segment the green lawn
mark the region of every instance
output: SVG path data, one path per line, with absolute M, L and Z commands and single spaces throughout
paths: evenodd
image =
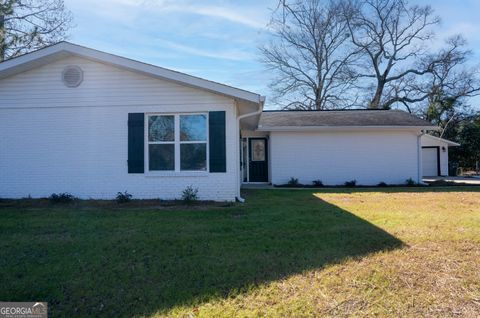
M 245 192 L 246 204 L 183 207 L 179 206 L 163 206 L 161 202 L 135 202 L 124 205 L 106 202 L 81 202 L 70 205 L 52 205 L 39 200 L 0 201 L 0 301 L 48 301 L 51 317 L 145 317 L 176 316 L 184 317 L 329 316 L 452 316 L 477 317 L 480 310 L 480 188 L 403 188 L 343 190 L 339 189 L 312 190 L 251 190 Z

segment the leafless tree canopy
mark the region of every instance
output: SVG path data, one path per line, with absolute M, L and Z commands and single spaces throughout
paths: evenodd
M 0 0 L 0 61 L 6 59 L 14 57 L 25 53 L 63 40 L 66 36 L 66 32 L 70 26 L 72 19 L 71 13 L 65 8 L 63 0 Z
M 419 90 L 421 94 L 428 95 L 426 107 L 416 107 L 417 109 L 408 108 L 409 110 L 420 114 L 429 121 L 438 125 L 441 129 L 440 136 L 442 136 L 446 129 L 453 123 L 457 122 L 467 114 L 471 113 L 470 105 L 465 101 L 470 97 L 477 96 L 480 92 L 480 86 L 478 78 L 479 72 L 478 67 L 468 67 L 464 64 L 467 63 L 472 52 L 462 49 L 466 44 L 464 38 L 457 36 L 447 40 L 448 46 L 439 53 L 442 63 L 437 64 L 433 69 L 430 80 L 424 88 Z
M 288 107 L 310 109 L 342 108 L 360 105 L 355 103 L 361 95 L 364 100 L 360 100 L 364 107 L 388 109 L 399 105 L 410 111 L 417 111 L 418 107 L 433 104 L 436 100 L 449 98 L 458 101 L 478 94 L 480 85 L 476 68 L 465 69 L 470 52 L 465 49 L 466 42 L 459 36 L 448 39 L 442 49 L 432 49 L 439 46 L 434 32 L 440 21 L 430 6 L 411 5 L 407 0 L 322 0 L 279 0 L 279 7 L 276 11 L 272 23 L 274 38 L 270 44 L 262 48 L 265 63 L 279 75 L 272 84 L 275 93 Z
M 352 32 L 352 43 L 362 49 L 366 56 L 366 73 L 361 76 L 374 79 L 374 91 L 369 104 L 370 108 L 389 108 L 393 104 L 399 102 L 408 103 L 418 101 L 418 98 L 402 94 L 408 91 L 412 79 L 418 79 L 431 71 L 433 60 L 428 63 L 424 63 L 423 58 L 427 54 L 430 41 L 433 37 L 432 27 L 439 23 L 439 18 L 433 15 L 433 10 L 428 6 L 410 6 L 406 0 L 365 0 L 360 2 L 356 1 L 350 3 L 355 12 L 348 20 L 348 24 Z
M 346 18 L 339 13 L 342 7 L 340 2 L 331 1 L 325 5 L 325 1 L 319 0 L 283 2 L 276 11 L 270 25 L 273 33 L 273 40 L 267 45 L 261 48 L 265 64 L 278 75 L 271 87 L 278 97 L 282 99 L 284 108 L 315 109 L 319 110 L 342 107 L 347 107 L 352 104 L 353 95 L 349 92 L 355 83 L 355 77 L 352 67 L 358 49 L 353 47 L 349 40 L 349 33 Z

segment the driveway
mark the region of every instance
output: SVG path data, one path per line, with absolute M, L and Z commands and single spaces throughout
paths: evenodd
M 431 183 L 440 181 L 456 183 L 460 184 L 475 185 L 480 185 L 480 176 L 475 176 L 477 177 L 426 177 L 422 180 L 426 183 Z

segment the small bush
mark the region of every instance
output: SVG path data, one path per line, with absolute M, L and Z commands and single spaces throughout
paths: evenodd
M 324 185 L 322 181 L 320 180 L 314 180 L 313 183 L 314 186 L 317 187 L 323 187 Z
M 66 192 L 64 193 L 60 193 L 56 194 L 56 193 L 51 194 L 49 198 L 48 198 L 51 203 L 57 204 L 61 203 L 62 204 L 70 203 L 74 202 L 77 198 L 71 194 Z
M 355 187 L 357 182 L 356 180 L 353 180 L 345 182 L 345 187 Z
M 198 188 L 194 188 L 191 186 L 187 186 L 182 192 L 182 200 L 185 202 L 190 203 L 198 200 Z
M 127 203 L 131 201 L 132 199 L 132 194 L 131 194 L 126 191 L 124 192 L 118 192 L 116 196 L 116 202 L 120 204 L 125 203 Z
M 299 182 L 298 178 L 291 177 L 289 181 L 288 180 L 287 185 L 292 186 L 299 186 Z
M 409 186 L 415 186 L 416 184 L 416 183 L 412 178 L 408 178 L 406 181 L 406 185 Z
M 384 182 L 383 181 L 379 183 L 378 186 L 379 187 L 387 187 L 388 185 Z

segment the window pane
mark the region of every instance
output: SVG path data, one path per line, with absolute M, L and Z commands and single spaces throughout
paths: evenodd
M 206 115 L 180 115 L 180 141 L 206 141 Z
M 181 144 L 181 170 L 199 170 L 206 171 L 206 146 L 205 142 L 200 144 Z
M 160 141 L 174 141 L 174 116 L 149 116 L 149 141 L 153 142 Z
M 265 161 L 265 140 L 251 140 L 252 162 L 253 161 Z
M 155 171 L 156 170 L 174 170 L 175 159 L 174 158 L 174 144 L 149 144 L 149 170 Z

